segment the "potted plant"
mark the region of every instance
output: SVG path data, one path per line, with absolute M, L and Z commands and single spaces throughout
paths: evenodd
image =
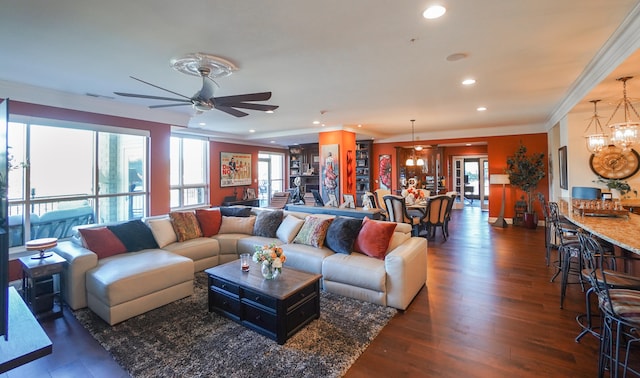
M 616 190 L 620 193 L 620 198 L 629 198 L 628 193 L 633 193 L 637 198 L 637 191 L 630 186 L 626 180 L 605 178 L 598 175 L 597 180 L 593 181 L 593 182 L 601 184 L 605 184 L 606 187 L 613 192 Z
M 543 153 L 534 153 L 527 156 L 527 148 L 521 144 L 514 155 L 507 158 L 507 167 L 506 172 L 509 176 L 510 184 L 522 190 L 525 194 L 527 207 L 524 216 L 525 227 L 534 228 L 537 226 L 537 217 L 533 205 L 535 197 L 534 191 L 536 190 L 538 184 L 545 176 L 545 165 Z

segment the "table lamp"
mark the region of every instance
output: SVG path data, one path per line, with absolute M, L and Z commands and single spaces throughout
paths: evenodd
M 501 206 L 500 213 L 498 217 L 492 226 L 499 227 L 507 227 L 507 223 L 504 218 L 504 213 L 506 197 L 505 185 L 510 184 L 509 175 L 505 174 L 490 174 L 490 184 L 502 184 L 502 201 Z
M 39 251 L 39 254 L 32 257 L 32 259 L 44 259 L 53 255 L 51 253 L 47 254 L 45 252 L 46 250 L 57 246 L 57 238 L 43 238 L 41 239 L 37 239 L 28 241 L 25 245 L 27 251 Z

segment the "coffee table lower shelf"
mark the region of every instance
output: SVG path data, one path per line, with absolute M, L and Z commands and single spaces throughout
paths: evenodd
M 249 272 L 242 272 L 238 260 L 205 270 L 208 275 L 208 306 L 210 312 L 215 312 L 239 323 L 244 326 L 276 341 L 282 346 L 289 338 L 313 320 L 319 318 L 320 314 L 319 280 L 321 276 L 290 269 L 284 268 L 281 276 L 274 280 L 264 280 L 259 271 L 259 266 L 254 265 Z

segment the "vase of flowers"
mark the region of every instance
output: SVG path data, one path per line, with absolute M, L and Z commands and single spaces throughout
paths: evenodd
M 253 256 L 253 261 L 261 264 L 261 273 L 265 279 L 276 279 L 281 273 L 283 264 L 287 260 L 281 247 L 277 246 L 274 242 L 268 245 L 258 246 L 255 247 L 255 252 Z

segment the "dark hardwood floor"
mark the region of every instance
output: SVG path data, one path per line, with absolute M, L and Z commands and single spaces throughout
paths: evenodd
M 569 285 L 564 309 L 559 308 L 559 280 L 548 282 L 554 271 L 544 263 L 544 229 L 528 230 L 520 227 L 494 228 L 487 223 L 487 214 L 476 207 L 468 207 L 463 210 L 455 210 L 450 228 L 451 237 L 445 243 L 439 231 L 435 240 L 429 242 L 427 287 L 423 288 L 407 310 L 396 315 L 347 373 L 346 377 L 542 377 L 596 377 L 597 363 L 597 340 L 589 334 L 579 343 L 573 341 L 579 330 L 574 317 L 584 311 L 584 295 L 578 285 Z M 53 354 L 8 372 L 0 377 L 118 377 L 127 375 L 77 322 L 68 311 L 62 319 L 42 322 L 54 343 Z M 203 372 L 203 376 L 214 376 L 213 372 Z

